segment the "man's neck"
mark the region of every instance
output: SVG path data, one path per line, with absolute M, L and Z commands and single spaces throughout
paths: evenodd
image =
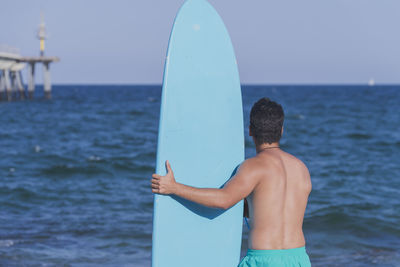
M 269 144 L 270 143 L 266 143 L 256 146 L 256 152 L 259 153 L 262 151 L 272 149 L 276 149 L 280 147 L 279 143 L 277 142 L 276 142 Z

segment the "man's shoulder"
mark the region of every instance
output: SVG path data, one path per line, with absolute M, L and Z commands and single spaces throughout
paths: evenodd
M 255 167 L 261 164 L 263 162 L 256 156 L 249 158 L 244 161 L 243 162 L 241 165 L 245 165 L 247 167 Z
M 294 171 L 295 169 L 296 173 L 302 174 L 303 177 L 307 179 L 309 179 L 310 174 L 309 173 L 308 167 L 306 165 L 302 160 L 295 156 L 289 153 L 285 152 L 288 156 L 290 161 L 290 166 Z
M 258 164 L 258 161 L 256 157 L 253 157 L 249 158 L 245 160 L 241 163 L 240 168 L 246 168 L 253 167 Z
M 311 179 L 309 171 L 306 165 L 303 161 L 296 157 L 292 155 L 291 155 L 293 162 L 293 166 L 292 164 L 293 169 L 296 174 L 296 177 L 301 177 L 300 181 L 302 181 L 303 187 L 308 193 L 310 193 L 312 189 Z
M 251 157 L 242 162 L 239 169 L 241 172 L 250 173 L 256 173 L 261 169 L 262 165 L 260 160 L 256 157 Z
M 300 159 L 292 154 L 291 154 L 287 152 L 285 152 L 285 153 L 287 157 L 291 162 L 292 164 L 296 165 L 300 168 L 304 168 L 307 169 L 307 167 L 305 163 Z
M 271 156 L 268 160 L 269 155 L 264 155 L 264 157 L 261 157 L 256 155 L 256 156 L 247 159 L 242 163 L 241 168 L 242 173 L 249 174 L 250 174 L 255 177 L 264 177 L 269 174 L 273 174 L 274 170 L 278 168 L 278 163 L 276 162 L 276 158 L 272 157 Z

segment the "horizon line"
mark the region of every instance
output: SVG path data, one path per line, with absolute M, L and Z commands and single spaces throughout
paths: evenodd
M 370 85 L 367 83 L 241 83 L 240 86 L 367 86 L 371 87 L 384 86 L 400 86 L 400 82 L 398 83 L 375 83 L 374 85 Z M 53 83 L 52 86 L 72 86 L 76 85 L 83 86 L 141 86 L 162 86 L 162 83 L 88 83 Z M 43 83 L 39 83 L 35 86 L 43 86 Z

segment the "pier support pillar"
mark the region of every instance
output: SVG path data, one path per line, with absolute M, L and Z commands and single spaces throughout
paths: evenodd
M 2 100 L 5 90 L 4 72 L 4 71 L 1 70 L 0 73 L 0 100 Z
M 5 69 L 3 73 L 4 73 L 4 77 L 6 90 L 7 94 L 7 100 L 10 101 L 12 100 L 12 89 L 10 81 L 10 73 L 9 69 Z
M 21 99 L 25 99 L 25 90 L 22 80 L 22 76 L 21 71 L 17 71 L 15 72 L 16 86 L 17 87 L 19 94 L 19 98 Z
M 35 70 L 35 63 L 31 62 L 30 62 L 29 66 L 28 75 L 28 95 L 30 99 L 32 99 L 34 94 L 35 86 L 34 76 Z
M 16 84 L 16 78 L 15 73 L 16 75 L 15 71 L 10 70 L 10 74 L 11 88 L 11 98 L 16 98 L 16 93 L 17 89 Z
M 46 98 L 49 99 L 51 98 L 51 87 L 50 72 L 50 68 L 49 70 L 50 63 L 48 62 L 44 62 L 43 64 L 44 68 L 43 70 L 44 78 L 43 83 L 44 81 L 44 93 Z

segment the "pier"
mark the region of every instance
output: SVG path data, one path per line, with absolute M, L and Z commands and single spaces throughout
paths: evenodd
M 47 99 L 51 99 L 51 87 L 50 64 L 54 62 L 58 62 L 60 59 L 54 56 L 45 56 L 44 52 L 46 35 L 43 14 L 41 14 L 41 23 L 36 37 L 40 40 L 40 56 L 36 57 L 25 57 L 20 55 L 18 49 L 6 46 L 0 46 L 0 100 L 4 99 L 11 101 L 14 99 L 25 99 L 27 95 L 31 99 L 33 98 L 35 89 L 35 64 L 38 63 L 43 65 L 43 86 L 44 94 Z M 22 70 L 28 65 L 28 79 L 27 94 L 25 88 L 22 78 Z
M 50 63 L 56 62 L 60 61 L 58 57 L 48 57 L 44 56 L 34 57 L 24 57 L 12 52 L 0 52 L 0 99 L 6 99 L 10 101 L 17 98 L 25 99 L 26 95 L 26 91 L 22 79 L 21 71 L 28 65 L 28 85 L 27 92 L 29 98 L 33 98 L 35 89 L 35 64 L 39 63 L 43 65 L 43 84 L 44 94 L 46 98 L 51 98 L 51 88 L 50 67 Z

